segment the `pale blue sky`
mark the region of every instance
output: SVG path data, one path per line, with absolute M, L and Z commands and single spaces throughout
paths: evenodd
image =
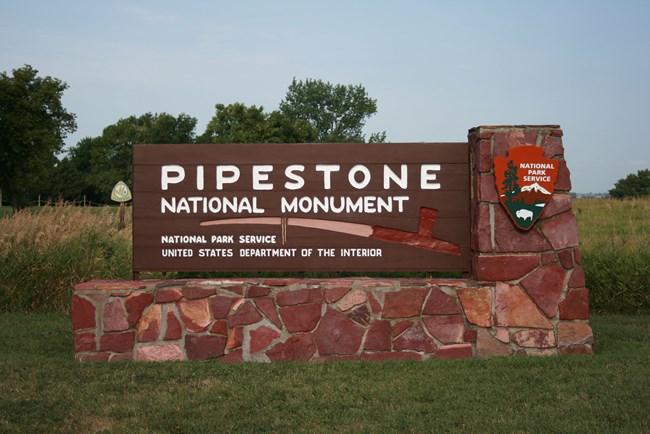
M 389 141 L 465 141 L 468 128 L 480 125 L 509 124 L 560 124 L 565 132 L 564 143 L 575 192 L 604 192 L 626 174 L 650 167 L 649 127 L 650 121 L 650 1 L 380 1 L 194 1 L 0 0 L 0 71 L 7 72 L 26 64 L 68 83 L 63 104 L 78 117 L 78 131 L 66 141 L 72 145 L 83 137 L 100 135 L 103 128 L 126 116 L 153 112 L 186 113 L 198 118 L 197 133 L 202 133 L 217 103 L 241 102 L 276 109 L 293 77 L 320 79 L 334 83 L 364 85 L 371 97 L 378 99 L 378 112 L 367 124 L 366 132 L 386 130 Z

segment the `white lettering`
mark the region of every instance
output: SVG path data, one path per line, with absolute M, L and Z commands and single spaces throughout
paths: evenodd
M 216 166 L 216 190 L 223 190 L 224 184 L 230 184 L 234 183 L 238 181 L 240 177 L 240 170 L 237 166 L 233 165 L 224 165 L 220 166 Z
M 348 181 L 354 188 L 358 189 L 362 189 L 366 187 L 369 183 L 371 179 L 371 174 L 367 167 L 363 165 L 358 164 L 351 169 L 348 174 Z M 363 174 L 363 179 L 361 182 L 357 182 L 356 177 L 357 172 Z
M 383 187 L 385 190 L 389 190 L 391 181 L 398 185 L 401 189 L 406 189 L 408 185 L 407 168 L 407 164 L 401 164 L 400 167 L 400 173 L 399 177 L 388 165 L 384 165 L 384 172 Z
M 168 190 L 169 184 L 177 184 L 183 181 L 185 177 L 185 171 L 183 167 L 179 165 L 163 165 L 161 169 L 162 170 L 161 177 L 161 187 L 163 191 Z M 173 172 L 175 175 L 171 176 Z
M 433 190 L 441 188 L 441 184 L 432 182 L 436 180 L 436 174 L 430 172 L 436 171 L 440 171 L 442 167 L 438 164 L 423 164 L 421 167 L 421 182 L 420 188 L 423 190 Z
M 253 165 L 253 190 L 273 190 L 273 183 L 262 183 L 269 180 L 269 172 L 273 172 L 273 165 Z
M 340 170 L 340 165 L 334 164 L 316 164 L 316 171 L 323 172 L 323 183 L 324 189 L 328 190 L 331 189 L 331 173 Z
M 302 165 L 289 165 L 285 170 L 285 176 L 294 182 L 285 182 L 284 187 L 289 190 L 297 190 L 302 188 L 305 184 L 304 178 L 301 176 L 296 174 L 295 172 L 304 172 L 306 166 Z

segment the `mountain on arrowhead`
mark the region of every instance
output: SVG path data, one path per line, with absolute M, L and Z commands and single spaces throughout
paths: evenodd
M 537 183 L 535 183 L 527 186 L 521 187 L 521 191 L 524 192 L 531 192 L 540 193 L 544 194 L 549 195 L 552 193 L 550 192 L 541 186 Z

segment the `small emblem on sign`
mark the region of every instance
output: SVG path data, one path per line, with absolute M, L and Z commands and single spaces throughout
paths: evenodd
M 121 203 L 130 201 L 132 198 L 131 192 L 129 188 L 123 181 L 118 181 L 114 187 L 111 194 L 111 200 L 117 202 Z
M 517 227 L 524 230 L 529 230 L 540 216 L 554 191 L 559 167 L 558 161 L 544 157 L 542 148 L 535 146 L 523 146 L 509 149 L 508 157 L 495 157 L 494 161 L 495 179 L 500 201 Z

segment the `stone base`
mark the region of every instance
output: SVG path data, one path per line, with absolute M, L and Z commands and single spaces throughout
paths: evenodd
M 88 282 L 76 286 L 72 306 L 76 359 L 82 361 L 108 361 L 131 360 L 147 361 L 211 359 L 226 362 L 254 361 L 259 362 L 282 361 L 375 360 L 488 357 L 516 354 L 545 355 L 563 353 L 592 353 L 592 331 L 584 315 L 572 315 L 568 321 L 559 309 L 550 310 L 539 307 L 520 285 L 503 282 L 479 282 L 468 280 L 347 278 L 343 279 L 278 279 Z

